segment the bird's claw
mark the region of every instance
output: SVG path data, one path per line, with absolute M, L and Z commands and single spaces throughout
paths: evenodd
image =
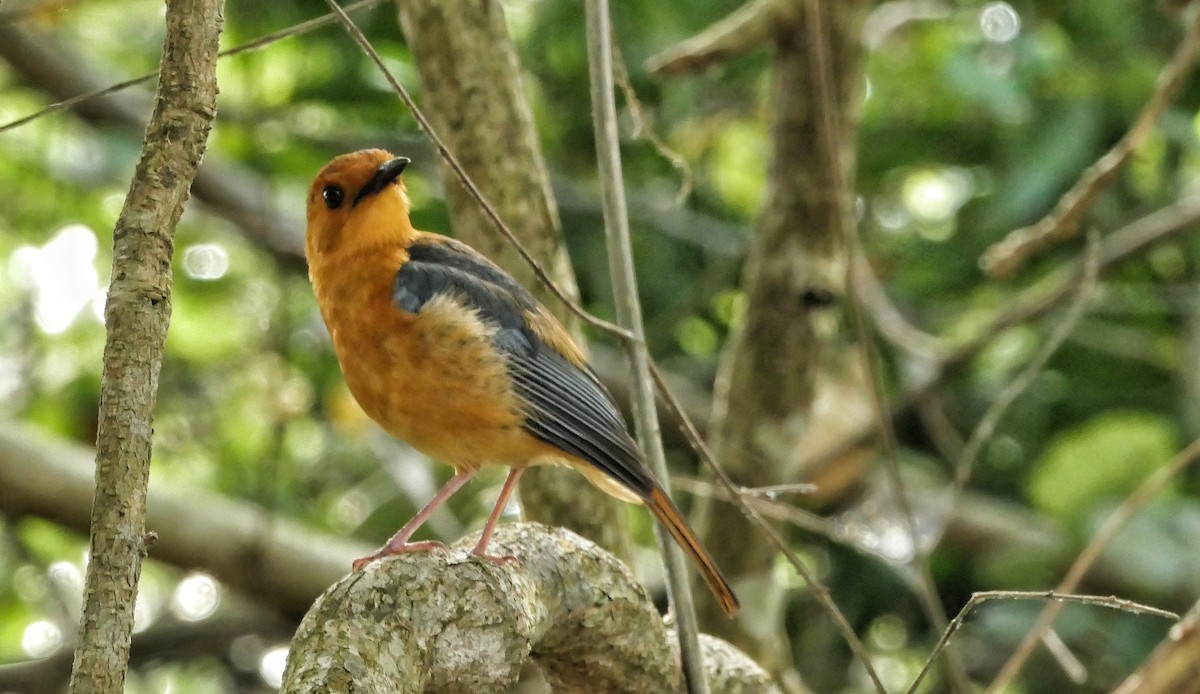
M 375 553 L 355 560 L 352 565 L 352 571 L 358 571 L 374 560 L 389 556 L 414 552 L 425 552 L 439 549 L 444 550 L 448 548 L 443 543 L 435 541 L 422 541 L 413 543 L 405 542 L 386 544 Z
M 498 566 L 503 566 L 510 563 L 519 563 L 522 561 L 519 557 L 512 555 L 490 555 L 482 553 L 472 553 L 472 555 Z

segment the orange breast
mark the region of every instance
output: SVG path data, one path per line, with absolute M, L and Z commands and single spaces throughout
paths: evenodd
M 426 304 L 418 315 L 405 313 L 393 305 L 391 296 L 395 272 L 406 258 L 404 248 L 396 247 L 382 260 L 379 252 L 347 258 L 338 272 L 313 273 L 314 287 L 349 389 L 368 415 L 392 435 L 460 470 L 473 469 L 486 464 L 525 465 L 552 451 L 525 432 L 502 356 L 491 346 L 492 329 L 450 297 L 437 297 Z

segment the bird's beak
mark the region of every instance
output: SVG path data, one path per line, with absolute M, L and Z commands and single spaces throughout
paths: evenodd
M 363 187 L 358 193 L 352 203 L 352 208 L 369 195 L 377 194 L 399 177 L 411 160 L 405 157 L 396 157 L 379 166 L 374 175 Z

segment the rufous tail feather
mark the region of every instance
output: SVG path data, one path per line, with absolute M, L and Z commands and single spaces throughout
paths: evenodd
M 688 555 L 727 615 L 732 617 L 739 608 L 739 602 L 731 587 L 710 556 L 693 532 L 685 523 L 680 512 L 663 490 L 655 487 L 645 500 L 645 504 L 664 528 L 669 532 L 676 542 Z

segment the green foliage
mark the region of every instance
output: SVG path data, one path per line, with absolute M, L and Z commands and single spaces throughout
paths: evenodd
M 1098 505 L 1127 495 L 1151 474 L 1171 459 L 1176 439 L 1171 422 L 1160 415 L 1135 411 L 1103 413 L 1080 426 L 1057 435 L 1049 444 L 1044 455 L 1034 464 L 1029 484 L 1029 496 L 1035 506 L 1057 517 L 1079 523 Z
M 1011 41 L 990 41 L 980 29 L 981 1 L 938 4 L 933 18 L 914 17 L 869 36 L 855 177 L 863 255 L 902 317 L 951 346 L 968 344 L 1025 290 L 1082 251 L 1077 239 L 1047 251 L 1008 284 L 980 274 L 979 253 L 1013 229 L 1037 221 L 1135 119 L 1179 40 L 1179 24 L 1150 3 L 1121 0 L 1014 2 L 1021 24 Z M 159 392 L 153 472 L 156 482 L 244 498 L 316 529 L 381 541 L 449 474 L 443 466 L 428 467 L 372 427 L 346 392 L 299 258 L 256 241 L 259 221 L 238 221 L 194 194 L 178 232 L 172 321 Z M 1198 432 L 1196 271 L 1200 249 L 1193 235 L 1176 237 L 1107 271 L 1082 323 L 1004 418 L 980 455 L 969 489 L 1002 509 L 966 529 L 952 527 L 930 560 L 951 612 L 974 590 L 1048 587 L 1107 512 Z M 661 78 L 643 69 L 644 59 L 695 33 L 742 4 L 722 0 L 686 3 L 614 3 L 615 34 L 648 125 L 688 162 L 695 186 L 681 204 L 674 199 L 683 175 L 632 130 L 632 116 L 622 93 L 623 156 L 649 346 L 659 360 L 703 390 L 711 385 L 722 350 L 746 307 L 741 281 L 771 157 L 770 50 L 764 48 L 688 76 Z M 93 442 L 104 332 L 96 310 L 111 267 L 112 231 L 139 151 L 141 128 L 89 123 L 69 109 L 0 134 L 0 272 L 0 412 L 77 443 Z M 207 157 L 236 171 L 235 187 L 260 191 L 262 210 L 302 233 L 302 201 L 313 173 L 336 152 L 379 145 L 414 158 L 408 184 L 418 227 L 451 232 L 433 150 L 380 76 L 340 27 L 333 25 L 220 61 L 220 110 Z M 613 317 L 590 121 L 582 5 L 576 0 L 521 0 L 505 3 L 585 305 L 601 317 Z M 935 641 L 906 578 L 880 558 L 795 530 L 788 539 L 818 570 L 898 691 Z M 898 419 L 897 438 L 904 456 L 955 460 L 955 445 L 1037 353 L 1061 312 L 991 334 L 963 366 L 947 373 L 919 414 Z M 0 546 L 0 663 L 23 659 L 25 629 L 44 620 L 72 634 L 69 609 L 78 599 L 50 576 L 54 562 L 79 563 L 86 541 L 43 520 L 6 518 Z M 162 35 L 159 6 L 116 0 L 37 4 L 37 16 L 17 22 L 72 51 L 80 70 L 106 83 L 155 70 Z M 1193 189 L 1200 171 L 1200 84 L 1194 79 L 1082 222 L 1104 236 Z M 1182 480 L 1113 544 L 1107 576 L 1145 601 L 1172 606 L 1195 593 L 1193 550 L 1200 532 L 1195 476 Z M 1091 691 L 1105 688 L 1138 662 L 1166 629 L 1162 623 L 1073 608 L 1060 632 L 1104 686 L 1072 686 L 1050 662 L 1034 663 L 1021 691 Z M 808 683 L 823 692 L 868 689 L 834 631 L 789 569 L 775 572 L 789 590 L 786 625 Z M 258 676 L 214 659 L 181 659 L 135 670 L 129 691 L 232 691 Z M 326 13 L 322 0 L 227 4 L 224 48 Z M 1027 629 L 1031 613 L 997 604 L 962 632 L 968 654 L 985 668 Z M 419 102 L 422 86 L 389 2 L 354 17 Z M 29 267 L 50 245 L 70 225 L 82 225 L 96 251 L 50 280 L 34 280 Z M 886 334 L 878 336 L 889 396 L 927 375 L 928 358 Z M 0 64 L 0 123 L 19 118 L 54 101 L 8 64 Z M 449 521 L 427 531 L 430 538 L 479 523 L 496 489 L 490 478 L 455 499 Z M 150 560 L 159 615 L 182 575 Z M 50 326 L 48 296 L 85 279 Z M 152 104 L 145 86 L 118 94 L 144 117 Z M 649 541 L 649 523 L 641 509 L 630 511 L 639 541 Z M 676 441 L 670 458 L 691 472 L 695 457 Z M 927 3 L 875 3 L 875 20 L 889 12 Z M 1038 544 L 994 541 L 1002 533 L 1043 538 Z

